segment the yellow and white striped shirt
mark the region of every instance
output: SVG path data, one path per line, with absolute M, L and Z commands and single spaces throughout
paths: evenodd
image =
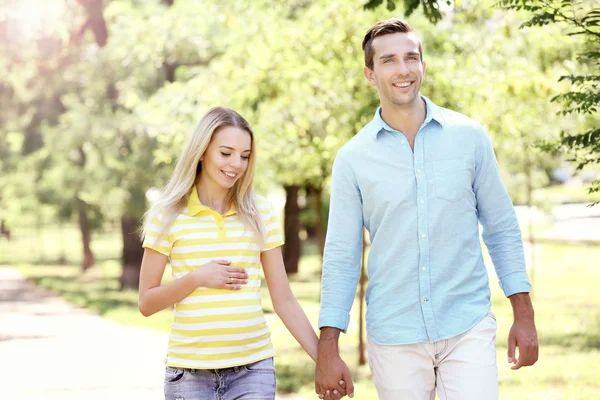
M 266 236 L 262 247 L 256 234 L 245 226 L 237 214 L 234 206 L 226 213 L 222 215 L 201 204 L 195 186 L 191 192 L 187 206 L 159 242 L 157 237 L 162 227 L 160 217 L 153 220 L 142 245 L 169 256 L 173 278 L 177 279 L 211 261 L 222 259 L 231 261 L 231 266 L 246 269 L 249 276 L 247 285 L 238 291 L 200 287 L 174 306 L 174 318 L 171 328 L 166 362 L 168 366 L 198 369 L 213 369 L 244 365 L 271 357 L 274 353 L 269 330 L 263 314 L 260 293 L 260 253 L 277 247 L 283 244 L 280 224 L 269 202 L 260 196 L 256 196 L 256 203 L 266 229 Z

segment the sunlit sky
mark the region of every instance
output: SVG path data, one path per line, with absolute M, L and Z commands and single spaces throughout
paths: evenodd
M 12 1 L 0 3 L 0 19 L 7 19 L 11 21 L 13 26 L 16 30 L 15 34 L 34 37 L 54 31 L 64 16 L 66 9 L 66 2 L 69 0 L 12 0 Z

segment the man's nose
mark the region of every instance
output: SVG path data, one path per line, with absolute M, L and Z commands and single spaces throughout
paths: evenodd
M 398 67 L 397 68 L 397 73 L 403 75 L 407 75 L 411 72 L 404 61 L 401 61 L 397 63 Z

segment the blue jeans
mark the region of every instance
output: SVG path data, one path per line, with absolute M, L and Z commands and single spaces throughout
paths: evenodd
M 164 389 L 165 400 L 251 400 L 266 399 L 271 400 L 275 399 L 276 382 L 273 358 L 263 360 L 242 366 L 220 369 L 206 370 L 181 368 L 166 366 Z

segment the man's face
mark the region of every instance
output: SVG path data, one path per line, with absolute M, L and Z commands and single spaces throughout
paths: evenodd
M 363 73 L 372 86 L 377 87 L 378 95 L 383 106 L 387 105 L 404 107 L 412 105 L 419 101 L 419 91 L 425 75 L 426 65 L 421 59 L 421 55 L 419 51 L 419 41 L 414 33 L 395 33 L 377 37 L 373 40 L 372 45 L 374 51 L 373 62 L 373 71 L 366 66 Z

